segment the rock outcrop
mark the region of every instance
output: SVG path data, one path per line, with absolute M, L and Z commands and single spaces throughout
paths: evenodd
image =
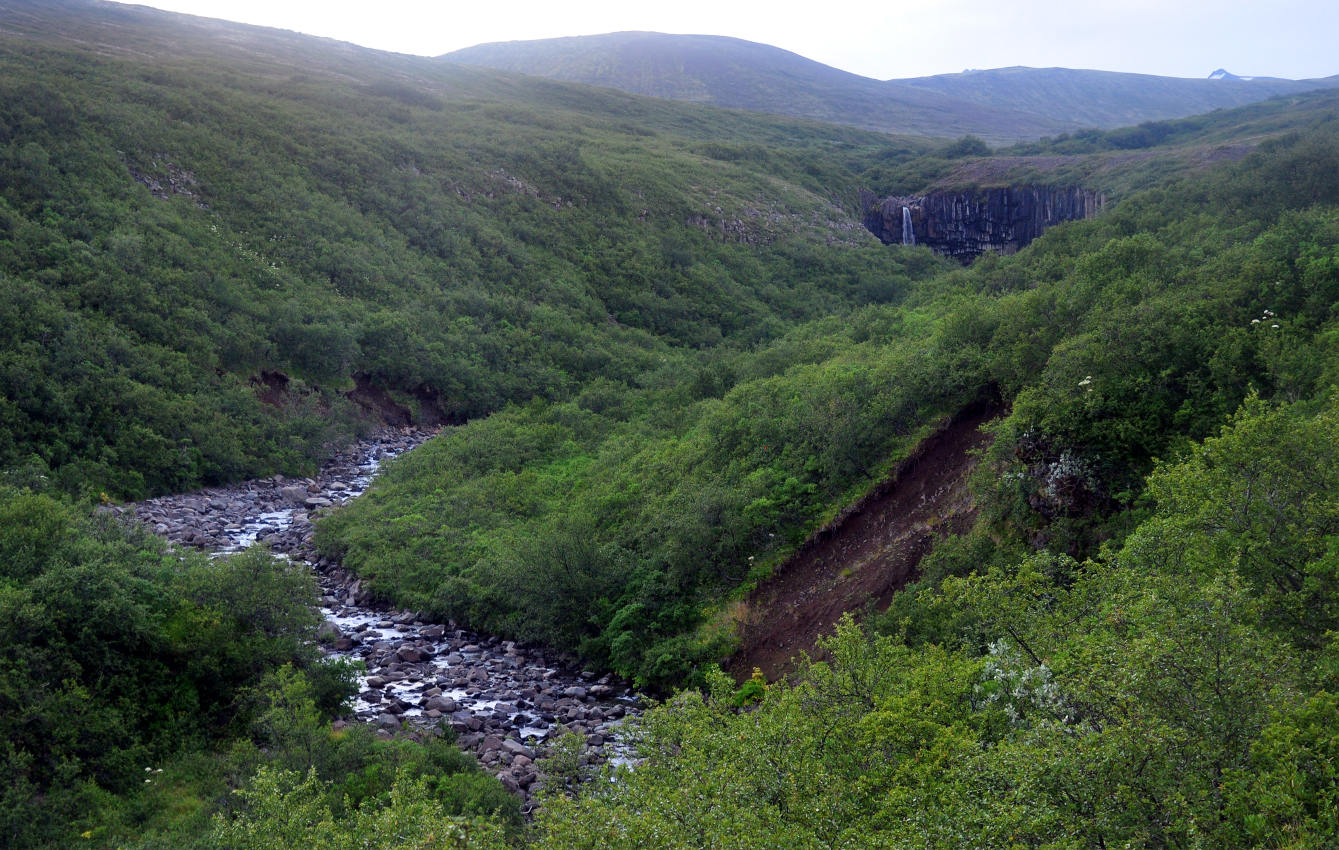
M 1012 254 L 1039 236 L 1046 228 L 1063 222 L 1093 217 L 1103 206 L 1104 198 L 1101 193 L 1077 187 L 1015 186 L 956 192 L 935 192 L 920 196 L 878 198 L 870 192 L 862 192 L 861 202 L 864 225 L 886 244 L 910 244 L 907 224 L 916 244 L 928 245 L 937 253 L 969 263 L 982 253 Z

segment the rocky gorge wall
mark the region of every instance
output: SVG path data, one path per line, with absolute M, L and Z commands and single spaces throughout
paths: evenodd
M 1012 254 L 1028 244 L 1049 227 L 1063 222 L 1091 218 L 1101 210 L 1105 199 L 1101 193 L 1079 187 L 1012 186 L 956 192 L 934 192 L 919 196 L 879 198 L 869 191 L 860 193 L 864 226 L 886 244 L 920 244 L 929 246 L 937 253 L 969 263 L 982 253 Z

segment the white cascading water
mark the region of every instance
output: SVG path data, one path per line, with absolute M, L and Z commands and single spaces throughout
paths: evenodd
M 916 245 L 914 230 L 909 207 L 903 205 L 902 210 L 902 245 Z

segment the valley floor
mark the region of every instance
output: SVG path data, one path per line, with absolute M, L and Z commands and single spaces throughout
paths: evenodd
M 258 542 L 278 555 L 308 563 L 315 570 L 322 589 L 323 641 L 327 654 L 364 663 L 351 717 L 336 722 L 337 729 L 351 722 L 369 723 L 386 732 L 449 726 L 461 747 L 472 754 L 511 791 L 531 802 L 539 777 L 535 751 L 569 731 L 581 736 L 587 748 L 586 761 L 597 762 L 621 753 L 616 730 L 624 718 L 639 713 L 639 699 L 624 683 L 574 667 L 542 649 L 459 628 L 455 623 L 427 623 L 416 612 L 393 610 L 379 604 L 363 582 L 329 559 L 319 559 L 311 545 L 311 521 L 316 514 L 361 495 L 383 462 L 415 448 L 435 432 L 421 429 L 389 427 L 332 456 L 314 477 L 288 479 L 278 476 L 154 499 L 133 506 L 133 515 L 173 543 L 220 553 L 238 551 Z

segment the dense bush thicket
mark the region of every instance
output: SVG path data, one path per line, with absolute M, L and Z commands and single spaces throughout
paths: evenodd
M 203 840 L 213 814 L 224 811 L 240 825 L 260 815 L 254 789 L 228 801 L 231 787 L 263 789 L 296 775 L 312 805 L 325 806 L 340 829 L 393 816 L 401 798 L 390 793 L 399 782 L 418 804 L 469 826 L 473 818 L 490 817 L 490 829 L 514 832 L 519 826 L 519 803 L 448 739 L 384 742 L 362 727 L 331 735 L 329 722 L 354 690 L 349 667 L 324 662 L 316 644 L 315 581 L 306 566 L 277 560 L 260 549 L 221 559 L 166 548 L 162 540 L 108 513 L 93 514 L 50 495 L 9 489 L 0 492 L 0 777 L 0 843 L 7 847 L 127 846 L 174 847 Z M 214 829 L 229 836 L 244 828 L 225 818 Z
M 88 521 L 63 502 L 29 492 L 5 492 L 0 499 L 0 584 L 3 672 L 0 719 L 5 742 L 4 831 L 9 846 L 22 846 L 23 839 L 52 828 L 100 790 L 124 793 L 145 780 L 145 768 L 231 724 L 238 714 L 238 690 L 255 685 L 267 670 L 284 662 L 314 667 L 312 579 L 297 569 L 277 566 L 266 556 L 243 556 L 213 565 L 201 557 L 178 557 L 145 531 L 104 518 Z
M 487 628 L 557 645 L 650 684 L 676 684 L 728 649 L 729 629 L 721 626 L 727 601 L 893 466 L 929 426 L 986 392 L 1010 401 L 977 487 L 984 518 L 974 543 L 953 544 L 930 563 L 936 571 L 970 570 L 981 557 L 1007 559 L 1036 547 L 1082 558 L 1141 518 L 1142 482 L 1156 458 L 1212 433 L 1253 389 L 1267 399 L 1291 401 L 1315 397 L 1336 381 L 1333 304 L 1339 303 L 1338 149 L 1328 132 L 1280 139 L 1230 170 L 1135 196 L 1096 220 L 1058 228 L 1015 257 L 986 260 L 915 286 L 906 300 L 808 324 L 751 351 L 719 356 L 707 368 L 638 387 L 596 381 L 567 403 L 534 403 L 454 430 L 391 467 L 375 492 L 322 525 L 320 541 L 384 592 L 410 605 Z
M 528 87 L 497 75 L 367 52 L 298 74 L 262 48 L 235 56 L 213 41 L 188 38 L 180 56 L 154 42 L 154 63 L 111 52 L 36 44 L 11 32 L 0 41 L 0 467 L 53 477 L 68 491 L 132 498 L 267 473 L 302 471 L 327 446 L 360 426 L 359 412 L 340 395 L 358 378 L 420 417 L 464 421 L 531 398 L 564 399 L 595 378 L 634 384 L 666 362 L 690 370 L 717 347 L 742 348 L 776 336 L 798 321 L 901 295 L 907 276 L 936 266 L 922 255 L 894 263 L 849 217 L 859 160 L 887 142 L 875 134 L 688 107 L 556 84 Z M 289 378 L 277 408 L 261 402 L 265 372 Z
M 764 687 L 708 673 L 708 688 L 682 693 L 644 719 L 639 768 L 545 807 L 539 826 L 542 847 L 587 847 L 606 842 L 663 846 L 930 847 L 1330 847 L 1339 835 L 1335 637 L 1339 613 L 1335 500 L 1339 487 L 1339 206 L 1334 135 L 1327 132 L 1280 138 L 1227 172 L 1131 199 L 1099 221 L 1054 232 L 1015 259 L 982 263 L 891 313 L 952 301 L 933 333 L 979 351 L 986 373 L 1013 403 L 976 482 L 982 515 L 972 534 L 937 547 L 919 582 L 863 628 L 847 620 L 826 645 L 828 661 L 806 664 L 791 680 Z
M 101 49 L 99 25 L 53 39 L 7 29 L 0 41 L 0 396 L 0 841 L 10 846 L 555 846 L 1333 846 L 1336 823 L 1336 487 L 1339 483 L 1339 128 L 1330 94 L 1194 120 L 1043 142 L 1018 154 L 1125 150 L 1245 136 L 1274 135 L 1241 163 L 1172 179 L 1159 171 L 1216 158 L 1208 147 L 1151 157 L 1121 180 L 1148 185 L 1093 220 L 1054 229 L 1023 253 L 952 270 L 923 249 L 882 248 L 851 225 L 857 177 L 891 192 L 944 177 L 982 152 L 970 139 L 928 147 L 842 129 L 711 110 L 293 41 L 288 58 L 241 33 L 225 43 L 147 31 L 142 11 L 96 8 L 135 19 L 131 45 Z M 130 497 L 308 466 L 325 445 L 362 425 L 344 392 L 357 380 L 417 415 L 464 423 L 392 465 L 372 492 L 321 525 L 319 542 L 396 602 L 497 632 L 548 643 L 657 687 L 697 683 L 644 721 L 638 769 L 547 803 L 536 828 L 523 832 L 515 802 L 445 741 L 389 742 L 325 723 L 349 691 L 349 670 L 316 662 L 309 576 L 254 552 L 214 563 L 175 551 L 63 494 Z M 888 611 L 837 631 L 824 664 L 808 664 L 790 683 L 732 685 L 711 666 L 731 645 L 730 603 L 901 459 L 939 421 L 985 394 L 1008 402 L 976 480 L 977 528 L 936 548 Z
M 1334 543 L 1334 499 L 1339 471 L 1339 398 L 1276 405 L 1252 396 L 1219 435 L 1188 447 L 1183 460 L 1160 465 L 1149 480 L 1152 512 L 1125 540 L 1085 562 L 1043 551 L 1008 565 L 944 581 L 940 593 L 918 595 L 922 617 L 941 625 L 942 643 L 909 641 L 904 631 L 876 637 L 847 620 L 825 646 L 830 660 L 806 665 L 788 682 L 755 689 L 756 703 L 741 711 L 734 682 L 717 672 L 706 691 L 685 691 L 647 716 L 640 728 L 641 765 L 576 797 L 552 801 L 541 813 L 539 846 L 785 847 L 1330 847 L 1339 833 L 1335 618 L 1339 600 Z

